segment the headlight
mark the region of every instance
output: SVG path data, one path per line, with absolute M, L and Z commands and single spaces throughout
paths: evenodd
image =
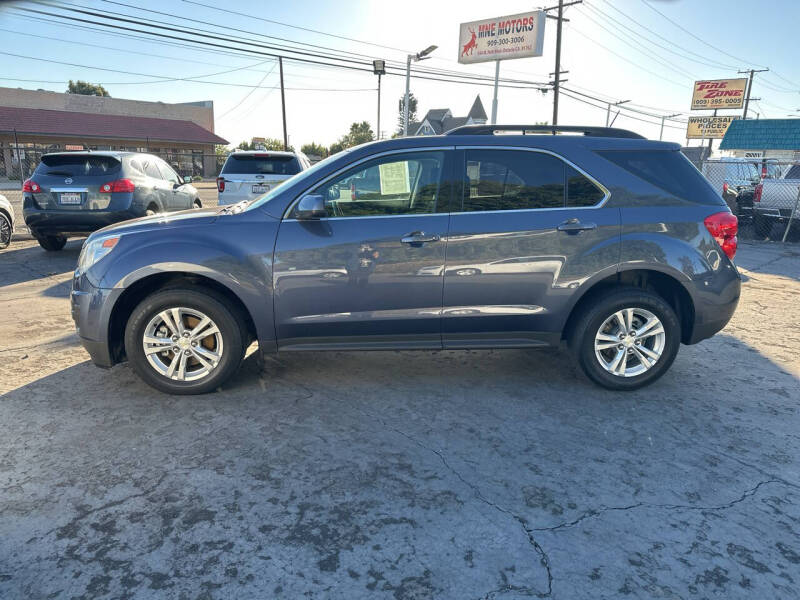
M 80 274 L 84 273 L 96 263 L 112 251 L 122 236 L 116 235 L 114 236 L 102 236 L 95 239 L 89 239 L 83 246 L 79 258 L 76 273 Z

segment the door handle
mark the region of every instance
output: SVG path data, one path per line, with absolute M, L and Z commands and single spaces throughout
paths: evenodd
M 401 243 L 417 246 L 427 242 L 435 242 L 440 241 L 440 236 L 435 234 L 427 234 L 421 230 L 404 235 L 401 239 Z
M 576 234 L 586 230 L 593 230 L 597 228 L 596 223 L 586 222 L 582 222 L 576 218 L 572 218 L 563 222 L 557 226 L 557 230 L 569 233 L 570 234 Z

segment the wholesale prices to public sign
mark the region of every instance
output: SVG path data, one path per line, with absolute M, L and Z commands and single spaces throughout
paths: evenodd
M 747 84 L 747 78 L 738 79 L 706 80 L 695 81 L 691 105 L 691 110 L 726 109 L 742 108 Z
M 686 138 L 690 139 L 719 139 L 723 138 L 732 121 L 738 119 L 738 116 L 706 116 L 702 117 L 689 117 L 688 121 Z
M 464 64 L 542 56 L 543 44 L 545 22 L 545 11 L 531 11 L 531 12 L 460 24 L 460 38 L 458 62 Z

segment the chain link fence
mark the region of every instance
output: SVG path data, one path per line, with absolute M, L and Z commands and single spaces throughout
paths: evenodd
M 0 189 L 14 189 L 13 183 L 18 181 L 21 188 L 22 181 L 30 177 L 40 161 L 42 155 L 52 152 L 64 152 L 49 146 L 43 146 L 27 144 L 22 144 L 18 147 L 12 144 L 4 144 L 0 142 L 0 185 Z M 205 179 L 212 180 L 218 176 L 229 152 L 211 154 L 197 151 L 154 150 L 148 151 L 143 148 L 131 148 L 125 150 L 149 153 L 160 157 L 173 167 L 181 176 L 190 176 L 194 179 L 200 181 Z
M 800 242 L 800 162 L 769 159 L 744 159 L 731 157 L 704 161 L 700 170 L 740 220 L 740 236 L 747 238 Z

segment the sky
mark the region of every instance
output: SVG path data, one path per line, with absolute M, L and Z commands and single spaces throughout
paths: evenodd
M 458 65 L 458 23 L 531 11 L 539 6 L 515 0 L 501 2 L 408 0 L 402 3 L 373 0 L 325 2 L 317 0 L 265 1 L 226 0 L 221 11 L 216 0 L 66 0 L 63 4 L 136 19 L 151 19 L 175 28 L 196 27 L 215 31 L 223 40 L 207 38 L 223 48 L 190 49 L 166 40 L 132 39 L 119 31 L 89 31 L 24 9 L 60 12 L 38 3 L 0 1 L 0 86 L 65 91 L 68 79 L 81 79 L 103 84 L 113 97 L 166 102 L 214 101 L 217 133 L 235 145 L 252 137 L 283 137 L 278 70 L 275 58 L 234 53 L 225 36 L 242 35 L 263 45 L 299 43 L 311 56 L 334 50 L 354 53 L 353 60 L 384 59 L 405 62 L 406 55 L 435 44 L 439 48 L 420 66 L 493 76 L 495 64 Z M 561 94 L 559 124 L 605 125 L 607 108 L 604 102 L 631 101 L 626 105 L 650 115 L 621 111 L 613 124 L 658 139 L 661 115 L 681 113 L 666 122 L 663 139 L 684 144 L 693 80 L 736 77 L 739 69 L 768 67 L 770 72 L 756 74 L 750 109 L 763 118 L 781 118 L 800 113 L 800 64 L 796 59 L 796 25 L 800 18 L 800 1 L 774 0 L 767 11 L 742 0 L 588 0 L 565 9 L 562 52 L 565 87 L 602 99 L 591 106 Z M 371 73 L 306 64 L 284 60 L 288 135 L 293 146 L 314 142 L 328 145 L 344 135 L 352 122 L 367 120 L 376 129 L 377 77 Z M 411 88 L 419 102 L 419 116 L 433 108 L 450 108 L 455 116 L 465 116 L 478 93 L 488 114 L 491 110 L 492 86 L 411 79 Z M 532 89 L 499 88 L 498 123 L 551 122 L 553 94 Z M 554 69 L 556 21 L 547 19 L 543 56 L 501 62 L 500 76 L 546 83 Z M 383 76 L 381 96 L 381 130 L 390 136 L 396 128 L 399 99 L 404 91 L 404 76 Z M 692 117 L 709 113 L 693 110 Z M 82 18 L 94 17 L 64 12 Z

